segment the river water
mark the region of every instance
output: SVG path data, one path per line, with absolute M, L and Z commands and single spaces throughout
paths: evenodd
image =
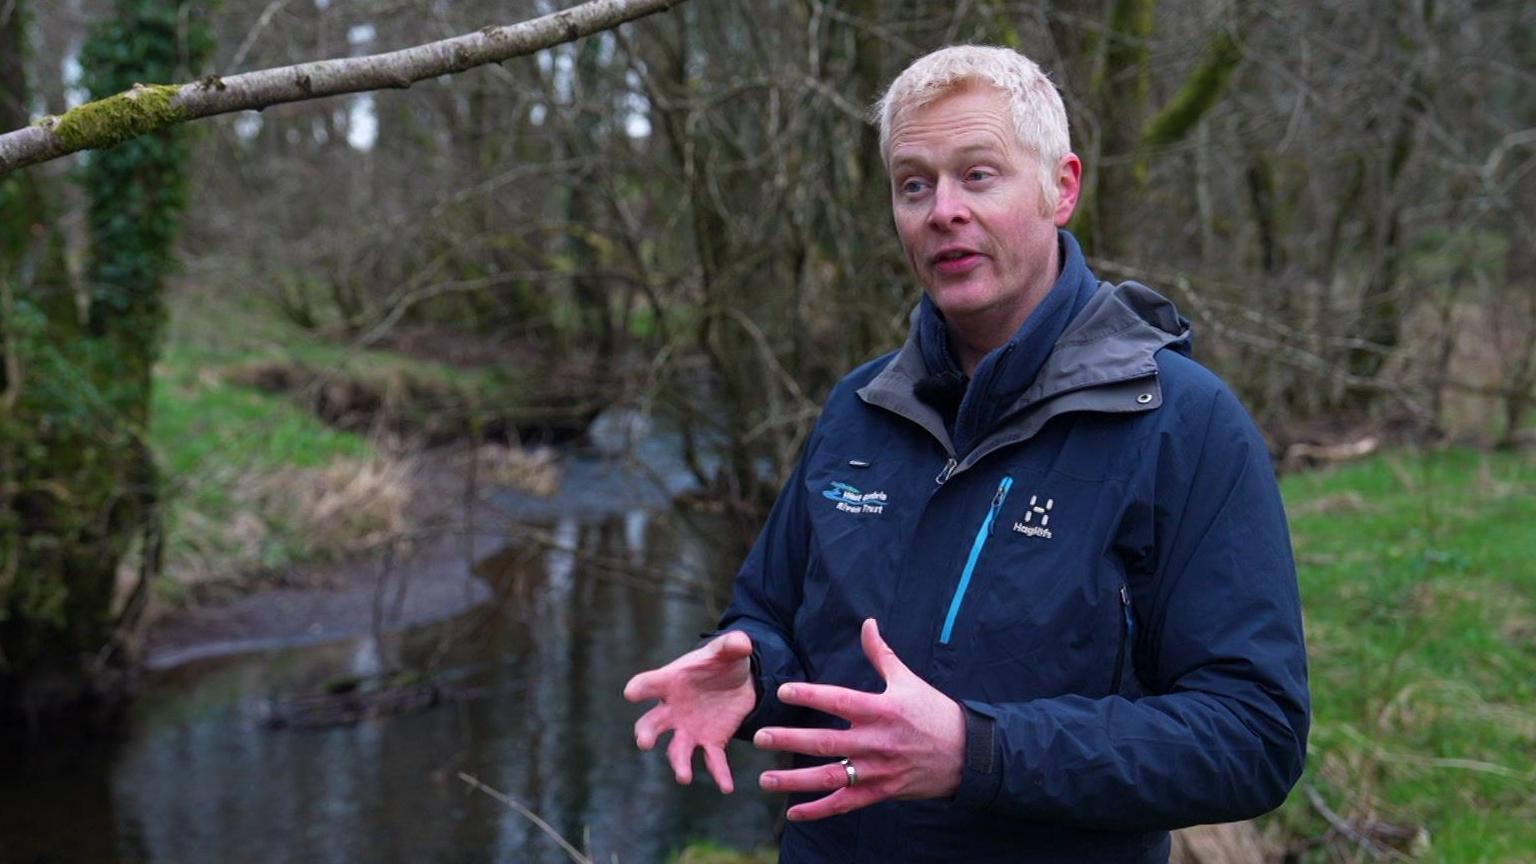
M 724 797 L 707 779 L 679 788 L 660 754 L 635 750 L 630 726 L 642 710 L 621 699 L 627 677 L 687 650 L 712 623 L 736 563 L 704 539 L 719 533 L 667 509 L 653 491 L 643 508 L 622 487 L 582 484 L 583 475 L 614 477 L 609 467 L 575 462 L 564 487 L 602 495 L 606 507 L 503 497 L 506 510 L 545 529 L 540 543 L 520 542 L 478 566 L 497 597 L 467 616 L 397 634 L 204 659 L 151 674 L 122 729 L 110 737 L 0 747 L 0 863 L 80 862 L 557 862 L 571 859 L 531 820 L 458 778 L 462 771 L 522 803 L 597 862 L 658 863 L 689 840 L 703 839 L 740 847 L 769 845 L 783 800 L 758 791 L 754 777 L 772 761 L 739 742 L 730 751 L 739 791 Z M 347 675 L 367 676 L 402 665 L 445 671 L 461 696 L 435 708 L 322 729 L 271 729 L 262 723 L 274 703 Z

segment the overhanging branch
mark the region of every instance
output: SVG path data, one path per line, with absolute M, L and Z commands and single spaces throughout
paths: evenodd
M 46 117 L 31 126 L 0 135 L 0 174 L 83 150 L 104 148 L 178 123 L 221 114 L 350 93 L 408 87 L 413 83 L 515 58 L 586 36 L 677 6 L 685 0 L 592 0 L 575 7 L 516 24 L 483 28 L 477 32 L 401 50 L 362 57 L 324 60 L 224 77 L 210 76 L 187 84 L 135 86 L 132 90 L 80 106 L 56 117 Z

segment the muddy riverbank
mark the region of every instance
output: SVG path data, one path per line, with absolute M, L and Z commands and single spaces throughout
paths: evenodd
M 146 626 L 140 654 L 146 669 L 161 670 L 193 660 L 243 652 L 319 643 L 394 632 L 465 614 L 493 596 L 489 584 L 475 573 L 475 564 L 506 546 L 512 527 L 505 512 L 488 503 L 498 487 L 486 487 L 466 461 L 473 455 L 464 448 L 449 448 L 414 457 L 409 475 L 405 531 L 371 552 L 336 561 L 306 563 L 275 573 L 229 581 L 238 587 L 192 594 L 184 603 L 157 607 Z

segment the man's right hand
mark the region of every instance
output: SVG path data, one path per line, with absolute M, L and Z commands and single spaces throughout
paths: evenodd
M 661 701 L 635 723 L 636 742 L 641 750 L 650 751 L 664 732 L 674 732 L 666 753 L 679 784 L 690 784 L 693 777 L 692 760 L 694 748 L 703 748 L 706 768 L 724 794 L 733 792 L 734 783 L 725 755 L 725 746 L 757 701 L 750 670 L 751 639 L 745 632 L 730 631 L 662 667 L 635 675 L 624 688 L 625 699 L 634 703 L 656 698 Z

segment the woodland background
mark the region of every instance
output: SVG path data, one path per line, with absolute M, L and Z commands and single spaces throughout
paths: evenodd
M 594 418 L 617 407 L 676 424 L 701 502 L 721 511 L 737 546 L 749 540 L 837 377 L 900 342 L 916 293 L 890 227 L 888 190 L 867 108 L 906 62 L 944 43 L 982 42 L 1015 46 L 1045 66 L 1065 95 L 1088 192 L 1073 227 L 1102 278 L 1142 280 L 1169 295 L 1195 324 L 1197 356 L 1234 386 L 1270 441 L 1286 481 L 1296 527 L 1320 683 L 1318 788 L 1337 793 L 1333 808 L 1300 798 L 1277 832 L 1328 837 L 1379 856 L 1425 854 L 1423 827 L 1471 819 L 1464 861 L 1535 855 L 1536 721 L 1531 712 L 1536 579 L 1528 562 L 1536 341 L 1536 7 L 1511 0 L 1402 0 L 1274 4 L 1235 0 L 691 1 L 669 12 L 524 58 L 425 83 L 217 118 L 0 176 L 0 699 L 23 716 L 109 703 L 127 687 L 155 612 L 247 590 L 299 564 L 370 554 L 421 528 L 419 469 L 471 456 L 502 481 L 536 488 L 558 476 L 556 447 L 583 441 Z M 544 14 L 549 2 L 403 0 L 0 0 L 0 132 L 131 87 L 383 51 Z M 1368 741 L 1401 733 L 1412 758 L 1395 759 Z M 1404 699 L 1442 692 L 1410 721 Z M 1438 727 L 1447 713 L 1470 712 L 1453 735 Z M 1435 629 L 1470 608 L 1453 633 Z

